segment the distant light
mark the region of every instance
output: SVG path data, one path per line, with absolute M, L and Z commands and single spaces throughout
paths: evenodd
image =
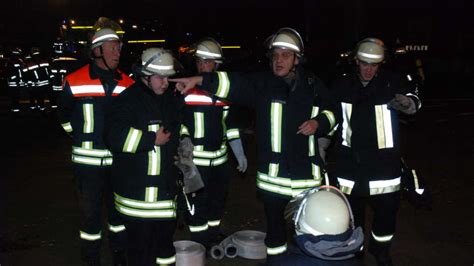
M 74 25 L 76 23 L 75 20 L 70 20 L 70 23 Z
M 240 46 L 221 46 L 222 49 L 239 49 L 242 47 Z
M 191 36 L 193 34 L 189 32 L 188 33 L 187 31 L 186 36 Z
M 121 30 L 115 32 L 118 34 L 125 34 L 125 31 Z
M 152 32 L 156 32 L 156 29 L 152 28 L 151 30 Z
M 119 19 L 119 23 L 122 24 L 124 23 L 124 20 L 123 19 Z
M 132 25 L 132 28 L 137 29 L 137 25 Z
M 85 41 L 78 41 L 78 43 L 83 44 L 87 44 L 87 42 Z
M 342 53 L 341 52 L 340 57 L 347 57 L 350 55 L 347 53 Z
M 92 26 L 71 26 L 72 29 L 91 29 L 94 27 Z
M 407 78 L 409 81 L 412 81 L 412 79 L 410 75 L 408 73 Z
M 395 50 L 395 54 L 406 54 L 407 52 L 408 51 L 404 48 L 398 48 Z
M 67 25 L 64 24 L 60 27 L 62 27 L 62 29 L 66 30 L 67 29 Z
M 163 43 L 167 41 L 163 39 L 158 39 L 156 40 L 129 40 L 128 43 Z

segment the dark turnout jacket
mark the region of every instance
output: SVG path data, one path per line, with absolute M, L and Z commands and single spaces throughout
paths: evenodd
M 162 95 L 157 95 L 141 82 L 137 82 L 118 97 L 107 116 L 105 136 L 106 142 L 114 157 L 114 162 L 112 168 L 112 176 L 116 208 L 124 216 L 134 219 L 151 219 L 155 220 L 172 219 L 176 218 L 176 182 L 178 171 L 174 164 L 174 157 L 177 153 L 180 124 L 179 109 L 181 105 L 173 93 L 169 90 Z M 156 132 L 162 127 L 171 133 L 170 139 L 165 145 L 155 146 Z
M 293 196 L 310 187 L 320 185 L 322 180 L 322 161 L 318 153 L 317 137 L 325 135 L 333 128 L 335 121 L 333 113 L 334 105 L 325 87 L 319 79 L 298 67 L 296 71 L 296 79 L 293 84 L 287 83 L 283 78 L 275 76 L 272 72 L 266 72 L 250 74 L 244 74 L 220 72 L 204 74 L 202 88 L 221 98 L 228 100 L 233 103 L 242 104 L 255 109 L 257 129 L 257 187 L 263 192 L 287 198 Z M 310 119 L 314 119 L 320 123 L 315 135 L 309 136 L 297 133 L 299 125 Z

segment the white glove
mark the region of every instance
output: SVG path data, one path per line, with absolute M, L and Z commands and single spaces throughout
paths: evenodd
M 231 141 L 230 140 L 229 144 L 237 160 L 238 164 L 238 165 L 237 169 L 241 172 L 245 172 L 247 168 L 247 159 L 244 153 L 243 147 L 242 144 L 241 139 L 236 139 Z
M 414 114 L 416 111 L 416 106 L 414 100 L 409 97 L 406 96 L 401 94 L 396 94 L 394 98 L 388 103 L 388 106 L 392 109 L 400 111 L 406 114 Z

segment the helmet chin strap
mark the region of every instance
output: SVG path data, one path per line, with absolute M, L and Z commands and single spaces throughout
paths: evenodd
M 102 59 L 102 61 L 107 69 L 109 70 L 107 71 L 114 72 L 114 70 L 110 68 L 110 67 L 107 63 L 103 55 L 103 50 L 102 46 L 103 45 L 99 46 L 100 52 L 100 56 L 97 56 L 93 53 L 92 52 L 94 59 Z

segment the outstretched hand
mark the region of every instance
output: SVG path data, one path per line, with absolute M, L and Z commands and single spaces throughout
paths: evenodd
M 200 76 L 194 76 L 192 77 L 182 78 L 168 79 L 168 81 L 172 82 L 176 82 L 176 89 L 182 94 L 186 94 L 188 90 L 194 88 L 199 85 L 202 85 L 203 78 Z

